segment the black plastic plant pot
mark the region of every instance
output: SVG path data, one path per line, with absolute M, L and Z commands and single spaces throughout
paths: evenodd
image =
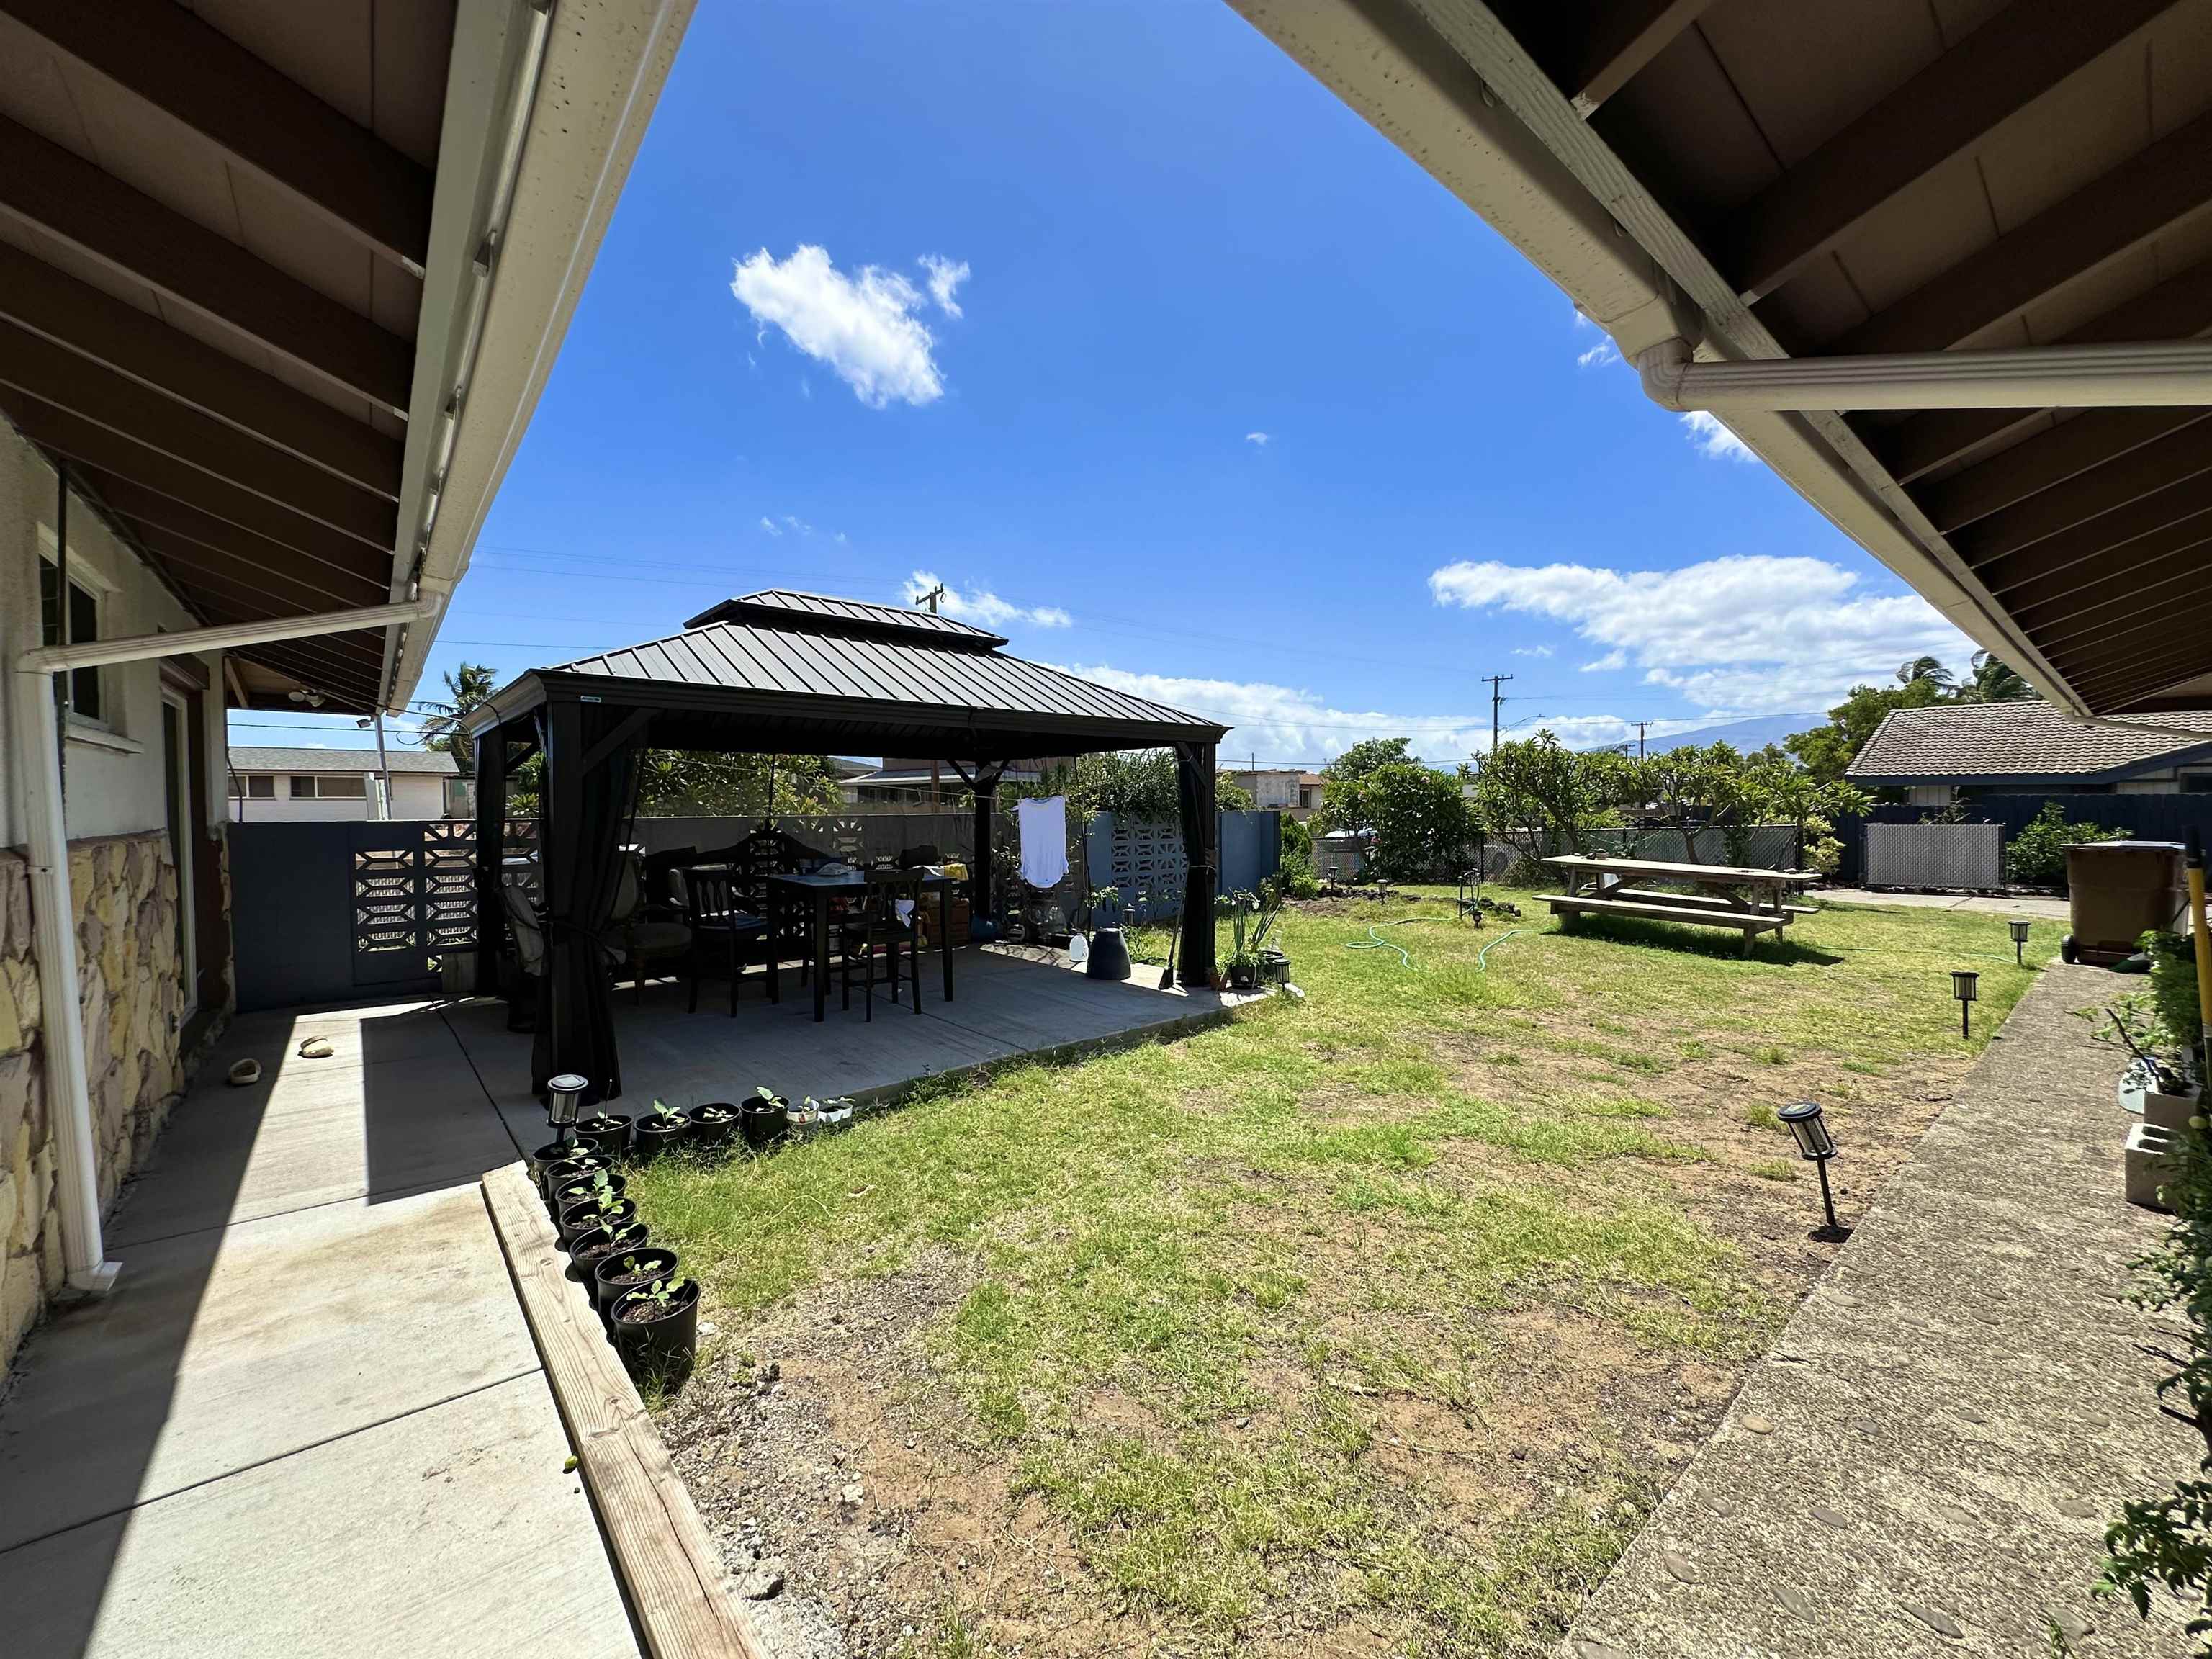
M 653 1297 L 647 1286 L 625 1291 L 614 1304 L 611 1327 L 617 1348 L 633 1371 L 648 1374 L 680 1373 L 690 1369 L 696 1356 L 699 1308 L 699 1287 L 696 1280 L 687 1279 L 676 1285 L 663 1303 Z
M 1125 981 L 1133 970 L 1123 930 L 1117 927 L 1097 927 L 1091 931 L 1085 972 L 1087 977 L 1109 981 Z
M 592 1199 L 564 1208 L 557 1224 L 561 1244 L 573 1250 L 575 1239 L 596 1229 L 623 1229 L 635 1223 L 638 1213 L 635 1201 L 623 1198 L 604 1206 Z
M 690 1135 L 691 1126 L 690 1120 L 681 1113 L 643 1116 L 638 1119 L 633 1127 L 632 1146 L 635 1155 L 641 1158 L 650 1158 L 683 1143 Z
M 734 1103 L 708 1103 L 690 1112 L 690 1136 L 693 1142 L 702 1146 L 715 1146 L 723 1144 L 739 1129 L 739 1109 Z
M 622 1176 L 605 1170 L 594 1170 L 585 1176 L 564 1179 L 556 1186 L 550 1209 L 556 1221 L 569 1209 L 579 1205 L 619 1200 L 623 1194 L 624 1183 Z M 602 1194 L 598 1178 L 603 1176 L 606 1178 L 606 1191 Z
M 557 1141 L 535 1150 L 528 1155 L 527 1175 L 543 1195 L 547 1170 L 554 1165 L 574 1158 L 590 1149 L 572 1141 Z
M 552 1195 L 556 1184 L 587 1176 L 597 1170 L 611 1170 L 611 1160 L 596 1153 L 585 1153 L 559 1163 L 547 1164 L 540 1178 L 541 1193 L 550 1211 L 553 1207 Z
M 629 1149 L 633 1121 L 627 1115 L 601 1114 L 579 1122 L 574 1131 L 578 1139 L 589 1145 L 601 1154 L 611 1158 L 619 1157 Z
M 1257 981 L 1255 970 L 1249 965 L 1233 965 L 1228 969 L 1227 979 L 1230 988 L 1238 991 L 1249 991 L 1255 988 Z
M 610 1320 L 614 1302 L 623 1292 L 675 1275 L 679 1261 L 675 1252 L 664 1247 L 651 1246 L 645 1249 L 613 1254 L 601 1259 L 593 1268 L 594 1300 L 603 1322 Z
M 578 1235 L 569 1245 L 570 1262 L 567 1276 L 586 1285 L 596 1296 L 596 1287 L 592 1281 L 592 1270 L 599 1261 L 616 1252 L 633 1252 L 645 1247 L 650 1238 L 647 1225 L 638 1221 L 611 1233 L 603 1225 Z
M 744 1101 L 740 1109 L 744 1139 L 747 1146 L 756 1152 L 767 1151 L 785 1136 L 788 1127 L 788 1106 L 784 1099 L 756 1097 Z

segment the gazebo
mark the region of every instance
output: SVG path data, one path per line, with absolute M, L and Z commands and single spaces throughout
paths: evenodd
M 990 911 L 993 818 L 999 777 L 1010 760 L 1037 755 L 1166 748 L 1176 756 L 1180 817 L 1188 863 L 1179 971 L 1183 985 L 1205 985 L 1215 968 L 1212 909 L 1217 857 L 1216 764 L 1224 726 L 1005 653 L 1006 637 L 930 612 L 776 589 L 732 599 L 690 619 L 681 634 L 521 674 L 465 719 L 477 755 L 476 894 L 483 987 L 492 988 L 506 924 L 501 886 L 506 777 L 534 750 L 544 754 L 538 848 L 547 960 L 539 987 L 532 1085 L 566 1071 L 590 1079 L 592 1100 L 619 1096 L 621 1081 L 609 988 L 598 943 L 617 905 L 623 829 L 632 812 L 640 751 L 647 748 L 746 753 L 896 753 L 942 757 L 974 792 L 975 852 L 970 865 L 979 914 Z

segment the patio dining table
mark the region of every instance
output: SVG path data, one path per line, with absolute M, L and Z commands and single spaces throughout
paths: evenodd
M 830 969 L 830 909 L 833 898 L 863 895 L 868 887 L 865 875 L 858 871 L 839 875 L 776 873 L 767 876 L 769 939 L 776 939 L 787 904 L 811 906 L 810 951 L 812 959 L 813 1019 L 818 1023 L 824 1018 L 825 988 Z M 951 1002 L 954 994 L 951 938 L 951 897 L 957 881 L 939 871 L 921 872 L 921 889 L 937 895 L 939 909 L 939 951 L 942 963 L 944 999 Z M 919 969 L 917 962 L 915 995 L 919 999 Z

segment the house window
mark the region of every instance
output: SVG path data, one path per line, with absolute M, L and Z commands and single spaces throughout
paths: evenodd
M 56 562 L 40 558 L 41 644 L 83 643 L 100 639 L 100 600 L 98 592 L 70 575 L 65 582 Z M 96 724 L 104 719 L 100 671 L 95 667 L 76 669 L 55 678 L 63 690 L 64 711 L 77 719 Z
M 243 776 L 232 772 L 228 778 L 228 794 L 232 799 L 274 799 L 276 793 L 274 776 L 267 775 L 252 775 Z
M 1315 791 L 1313 787 L 1300 785 L 1297 789 L 1297 807 L 1301 810 L 1311 809 L 1315 804 L 1314 798 Z
M 295 775 L 289 778 L 289 793 L 292 799 L 297 800 L 315 799 L 316 792 L 315 786 L 316 781 L 313 776 Z
M 2180 776 L 2181 792 L 2190 793 L 2212 793 L 2212 773 L 2185 773 Z
M 365 779 L 359 775 L 295 775 L 290 778 L 290 798 L 295 800 L 315 799 L 363 799 L 367 797 Z

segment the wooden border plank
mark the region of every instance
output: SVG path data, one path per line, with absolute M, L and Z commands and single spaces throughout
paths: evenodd
M 720 1557 L 628 1376 L 579 1287 L 569 1281 L 540 1196 L 519 1161 L 482 1176 L 484 1197 L 556 1402 L 647 1649 L 654 1659 L 771 1659 L 768 1650 L 732 1593 Z

